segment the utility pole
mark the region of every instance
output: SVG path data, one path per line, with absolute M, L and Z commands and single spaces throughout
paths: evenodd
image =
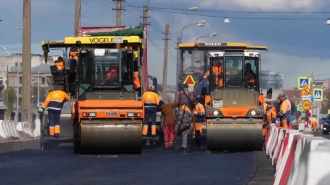
M 169 24 L 166 24 L 165 29 L 165 36 L 164 41 L 165 39 L 164 46 L 164 62 L 163 66 L 164 70 L 163 75 L 163 79 L 162 88 L 163 86 L 162 93 L 162 99 L 166 101 L 167 104 L 167 68 L 168 52 L 168 48 L 169 32 Z
M 121 18 L 121 11 L 124 10 L 122 6 L 122 2 L 125 2 L 125 0 L 114 0 L 112 1 L 116 2 L 116 8 L 112 9 L 115 10 L 116 10 L 116 26 L 121 26 L 121 21 L 122 23 Z
M 179 43 L 180 45 L 182 41 L 182 38 L 181 37 L 177 37 L 177 60 L 176 75 L 176 89 L 175 96 L 176 98 L 179 91 L 180 91 L 179 87 L 179 83 L 181 87 L 181 71 L 182 67 L 181 54 L 179 47 Z
M 23 0 L 23 38 L 22 59 L 22 76 L 24 76 L 24 78 L 22 78 L 22 121 L 31 123 L 32 122 L 31 99 L 31 0 Z
M 143 8 L 143 17 L 142 15 L 143 21 L 143 29 L 146 29 L 146 34 L 143 43 L 143 49 L 144 47 L 143 56 L 143 61 L 146 57 L 147 59 L 147 39 L 148 35 L 147 30 L 147 25 L 149 25 L 148 20 L 149 16 L 148 15 L 148 10 L 149 6 L 148 5 L 144 5 Z M 141 91 L 143 94 L 146 89 L 146 87 L 145 87 L 148 81 L 148 77 L 149 76 L 145 77 L 145 74 L 147 74 L 147 66 L 148 65 L 143 63 L 143 65 L 147 65 L 146 66 L 142 66 L 142 72 L 140 74 L 142 83 L 141 84 Z
M 75 3 L 75 18 L 74 31 L 75 37 L 78 37 L 78 30 L 80 26 L 81 22 L 81 0 L 76 0 Z
M 112 9 L 115 10 L 116 10 L 116 25 L 117 27 L 121 26 L 121 21 L 122 23 L 121 18 L 121 11 L 124 10 L 126 10 L 122 8 L 122 2 L 126 0 L 112 0 L 117 3 L 116 8 Z M 118 44 L 117 42 L 116 47 L 116 48 L 120 48 L 121 47 L 119 42 Z

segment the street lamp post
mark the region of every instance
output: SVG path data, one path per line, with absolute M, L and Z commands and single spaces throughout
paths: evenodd
M 167 99 L 167 68 L 168 50 L 168 42 L 169 38 L 168 37 L 170 30 L 170 26 L 172 18 L 172 15 L 179 12 L 184 11 L 195 11 L 199 8 L 197 7 L 191 7 L 187 9 L 178 10 L 174 12 L 173 11 L 170 15 L 168 24 L 165 25 L 165 36 L 164 41 L 165 39 L 164 46 L 164 63 L 163 70 L 164 68 L 163 75 L 163 80 L 162 87 L 163 85 L 162 92 L 162 99 L 165 100 Z
M 212 33 L 209 35 L 201 36 L 197 38 L 196 37 L 195 44 L 197 41 L 198 40 L 201 38 L 209 37 L 213 37 L 217 36 L 217 33 Z
M 181 74 L 182 66 L 181 55 L 179 47 L 179 43 L 180 45 L 182 42 L 182 35 L 184 30 L 189 27 L 194 26 L 203 27 L 205 25 L 206 21 L 204 20 L 200 21 L 200 22 L 187 25 L 182 28 L 180 35 L 177 39 L 177 57 L 176 78 L 176 82 L 175 95 L 176 97 L 179 90 L 178 86 L 180 81 L 183 80 Z
M 15 88 L 17 88 L 16 92 L 17 90 L 16 103 L 16 107 L 15 122 L 18 123 L 19 106 L 19 81 L 20 77 L 19 72 L 20 66 L 19 57 L 19 53 L 17 53 L 17 69 L 16 67 L 17 71 L 17 87 Z M 19 33 L 22 29 L 22 27 L 15 27 L 15 28 Z M 22 41 L 23 40 L 19 41 L 22 42 Z

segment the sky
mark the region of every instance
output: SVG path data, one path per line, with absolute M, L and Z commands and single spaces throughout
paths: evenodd
M 185 9 L 191 7 L 198 7 L 198 11 L 184 11 L 173 15 L 171 23 L 170 32 L 168 63 L 168 84 L 175 84 L 176 52 L 176 39 L 184 26 L 203 20 L 207 21 L 204 27 L 188 27 L 183 33 L 183 42 L 192 42 L 198 37 L 216 32 L 217 36 L 213 38 L 201 38 L 199 42 L 207 41 L 226 42 L 245 42 L 250 45 L 268 45 L 268 51 L 262 51 L 262 69 L 281 73 L 284 77 L 284 88 L 288 89 L 297 86 L 297 76 L 305 76 L 313 72 L 316 80 L 330 78 L 330 25 L 325 24 L 330 15 L 330 0 L 324 0 L 227 0 L 209 0 L 205 1 L 193 0 L 182 0 L 178 1 L 168 0 L 150 0 L 148 50 L 148 60 L 149 74 L 157 77 L 160 84 L 162 80 L 164 48 L 164 26 L 168 23 L 170 13 L 178 9 Z M 61 40 L 65 37 L 73 35 L 75 0 L 32 0 L 32 28 L 31 41 L 33 54 L 42 54 L 41 41 L 54 40 Z M 5 47 L 12 53 L 21 52 L 22 32 L 15 27 L 22 27 L 23 0 L 0 0 L 0 7 L 0 46 Z M 81 26 L 115 26 L 116 14 L 114 10 L 116 4 L 111 0 L 82 0 L 82 11 Z M 128 26 L 135 26 L 142 22 L 142 6 L 148 3 L 148 0 L 127 0 L 124 4 L 125 11 L 123 12 L 122 22 Z M 231 23 L 224 23 L 224 17 L 228 17 Z M 5 55 L 4 51 L 0 51 L 0 55 Z M 53 52 L 49 54 L 59 54 Z

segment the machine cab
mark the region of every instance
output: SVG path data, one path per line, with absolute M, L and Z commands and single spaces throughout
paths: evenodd
M 135 68 L 133 60 L 133 50 L 121 49 L 110 49 L 95 48 L 91 49 L 81 49 L 79 54 L 78 69 L 78 82 L 79 96 L 83 95 L 86 92 L 95 92 L 93 91 L 102 92 L 134 92 L 134 70 Z M 90 96 L 95 98 L 91 93 Z
M 209 91 L 211 92 L 217 89 L 236 89 L 238 88 L 254 90 L 259 92 L 259 77 L 260 65 L 259 58 L 260 54 L 257 52 L 209 52 L 209 58 L 208 71 L 205 73 L 204 78 L 207 78 L 209 82 Z

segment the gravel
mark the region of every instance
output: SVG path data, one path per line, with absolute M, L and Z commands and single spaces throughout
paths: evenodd
M 32 137 L 30 135 L 23 132 L 22 131 L 18 131 L 20 138 L 20 140 L 32 139 Z

